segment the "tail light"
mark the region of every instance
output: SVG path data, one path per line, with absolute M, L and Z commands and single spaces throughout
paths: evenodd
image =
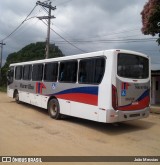
M 113 85 L 112 86 L 112 106 L 116 111 L 118 107 L 118 102 L 117 91 L 116 87 Z
M 151 98 L 151 93 L 150 88 L 148 92 L 149 92 L 148 96 L 149 94 L 148 105 L 147 104 L 148 108 L 150 106 Z

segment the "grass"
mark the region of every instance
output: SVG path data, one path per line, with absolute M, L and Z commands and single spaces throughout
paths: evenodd
M 7 87 L 5 86 L 0 86 L 0 92 L 7 92 Z

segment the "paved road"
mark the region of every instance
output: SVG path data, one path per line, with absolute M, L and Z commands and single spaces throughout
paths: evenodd
M 78 155 L 87 156 L 134 156 L 160 156 L 160 115 L 151 114 L 149 118 L 139 120 L 126 122 L 118 125 L 108 124 L 99 123 L 81 119 L 73 118 L 69 118 L 61 120 L 54 120 L 49 117 L 47 111 L 30 105 L 24 104 L 16 104 L 15 101 L 7 97 L 6 93 L 0 93 L 0 155 L 27 156 L 33 155 L 38 156 L 80 156 Z

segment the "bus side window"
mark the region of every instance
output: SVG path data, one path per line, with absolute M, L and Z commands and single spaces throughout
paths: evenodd
M 31 77 L 32 65 L 24 65 L 23 70 L 23 80 L 31 80 Z
M 44 75 L 44 81 L 51 82 L 56 82 L 57 81 L 58 69 L 58 63 L 56 62 L 52 63 L 47 63 L 45 64 Z
M 22 76 L 22 66 L 16 66 L 15 73 L 15 79 L 17 80 L 21 80 Z
M 96 61 L 95 68 L 95 77 L 94 82 L 99 84 L 101 81 L 103 77 L 105 68 L 105 59 L 103 58 L 98 58 L 94 61 Z
M 105 68 L 105 59 L 103 58 L 89 58 L 91 59 L 86 59 L 80 60 L 79 67 L 79 83 L 90 84 L 99 84 L 101 81 L 103 77 Z
M 43 64 L 35 64 L 33 65 L 32 76 L 32 80 L 35 81 L 41 81 L 43 77 Z
M 83 67 L 83 62 L 80 66 L 82 67 L 80 67 L 79 78 L 79 82 L 82 83 L 86 82 L 86 77 L 85 64 Z
M 77 80 L 77 72 L 78 64 L 77 60 L 72 60 L 74 61 L 69 61 L 61 62 L 60 64 L 59 79 L 60 82 L 69 83 L 75 83 Z

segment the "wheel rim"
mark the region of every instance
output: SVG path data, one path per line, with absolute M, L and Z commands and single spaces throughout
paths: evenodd
M 56 104 L 52 103 L 50 107 L 50 112 L 52 116 L 55 116 L 57 114 L 58 106 L 57 108 Z

